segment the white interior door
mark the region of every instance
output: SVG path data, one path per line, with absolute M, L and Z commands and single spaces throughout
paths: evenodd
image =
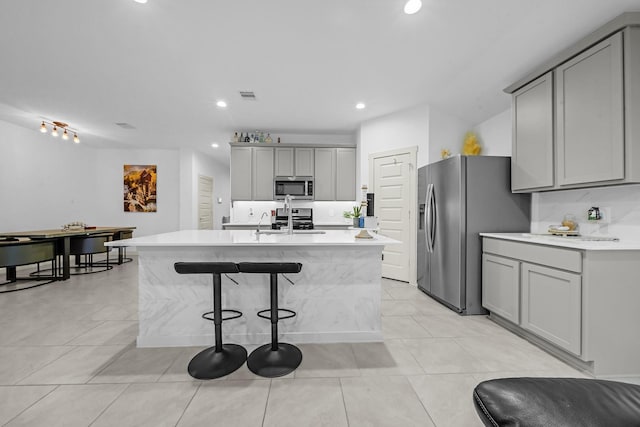
M 416 150 L 408 150 L 389 155 L 384 153 L 370 155 L 370 170 L 373 182 L 375 214 L 378 218 L 380 235 L 381 234 L 402 242 L 398 244 L 387 245 L 383 251 L 382 276 L 387 278 L 414 283 L 416 282 L 415 225 L 413 220 L 416 201 L 415 196 L 416 189 L 415 166 Z
M 198 229 L 213 229 L 213 178 L 207 176 L 199 175 L 198 180 Z

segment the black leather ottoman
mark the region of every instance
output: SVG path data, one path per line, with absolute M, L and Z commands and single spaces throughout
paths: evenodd
M 473 397 L 476 411 L 486 427 L 506 426 L 531 427 L 535 426 L 544 427 L 631 427 L 640 426 L 640 385 L 612 381 L 570 378 L 505 378 L 481 382 L 474 390 Z

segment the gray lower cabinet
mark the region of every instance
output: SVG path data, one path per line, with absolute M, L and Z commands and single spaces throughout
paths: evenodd
M 581 356 L 582 294 L 582 253 L 575 250 L 484 238 L 483 243 L 482 274 L 482 305 L 494 315 L 495 314 L 577 356 Z
M 482 288 L 484 305 L 496 321 L 576 366 L 598 376 L 640 377 L 640 342 L 636 327 L 640 324 L 638 268 L 640 264 L 640 250 L 619 248 L 571 249 L 548 244 L 532 243 L 483 236 Z
M 273 200 L 274 158 L 274 150 L 270 147 L 231 147 L 230 166 L 230 174 L 231 196 L 231 200 Z
M 521 327 L 549 341 L 578 356 L 581 354 L 581 275 L 528 263 L 522 263 L 521 282 Z
M 519 283 L 520 271 L 520 262 L 515 260 L 488 254 L 483 254 L 482 261 L 482 281 L 483 285 L 482 304 L 486 309 L 516 324 L 520 324 L 520 287 Z

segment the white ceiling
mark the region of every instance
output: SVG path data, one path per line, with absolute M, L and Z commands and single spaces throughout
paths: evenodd
M 424 103 L 476 124 L 508 108 L 510 99 L 502 89 L 527 74 L 532 68 L 624 11 L 640 11 L 640 0 L 424 0 L 421 12 L 410 16 L 402 12 L 405 0 L 150 0 L 146 5 L 127 0 L 16 0 L 3 2 L 0 17 L 0 119 L 36 130 L 42 119 L 63 121 L 78 129 L 84 144 L 99 147 L 190 147 L 208 152 L 227 163 L 227 144 L 233 131 L 262 130 L 274 133 L 354 133 L 361 122 Z M 239 90 L 254 90 L 258 101 L 241 101 Z M 225 99 L 229 105 L 226 111 L 215 106 L 217 99 Z M 135 130 L 120 129 L 116 122 L 130 123 Z M 367 103 L 365 111 L 353 108 L 358 100 Z M 212 141 L 222 144 L 219 150 L 210 149 Z

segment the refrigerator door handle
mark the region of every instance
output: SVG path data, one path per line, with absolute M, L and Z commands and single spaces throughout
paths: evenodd
M 433 198 L 433 184 L 428 184 L 427 191 L 426 201 L 426 205 L 427 211 L 425 217 L 425 228 L 426 246 L 428 254 L 433 252 L 432 237 L 432 233 L 433 225 L 432 227 L 433 217 L 433 208 L 434 206 L 432 202 Z
M 430 212 L 431 217 L 430 220 L 430 229 L 429 233 L 430 237 L 430 241 L 429 244 L 431 252 L 435 251 L 434 250 L 436 234 L 436 222 L 437 214 L 436 210 L 437 208 L 434 184 L 431 184 L 430 207 L 431 205 Z

